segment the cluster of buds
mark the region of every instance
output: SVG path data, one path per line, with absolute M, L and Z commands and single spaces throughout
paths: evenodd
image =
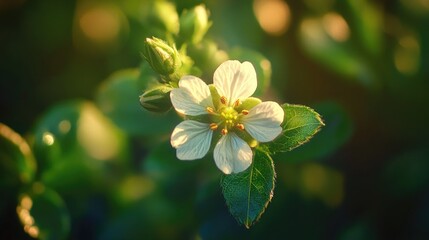
M 145 59 L 151 67 L 160 77 L 158 83 L 146 89 L 144 93 L 140 97 L 140 103 L 147 110 L 155 112 L 163 112 L 167 111 L 171 108 L 171 104 L 169 94 L 173 87 L 177 86 L 177 83 L 180 77 L 184 64 L 183 57 L 176 48 L 174 44 L 171 45 L 161 39 L 160 39 L 154 37 L 145 39 L 145 47 L 142 53 Z
M 169 94 L 172 89 L 178 87 L 178 82 L 182 76 L 191 74 L 191 69 L 194 69 L 192 59 L 186 55 L 185 50 L 186 46 L 193 45 L 200 43 L 211 25 L 209 19 L 209 13 L 204 5 L 198 5 L 191 9 L 183 11 L 178 22 L 180 26 L 179 34 L 175 31 L 170 33 L 172 37 L 168 42 L 156 37 L 146 38 L 144 48 L 142 52 L 143 56 L 155 73 L 159 74 L 158 83 L 146 89 L 144 93 L 140 96 L 140 103 L 146 110 L 157 112 L 165 112 L 171 108 L 171 103 L 169 98 Z M 181 47 L 179 51 L 174 41 L 174 36 Z

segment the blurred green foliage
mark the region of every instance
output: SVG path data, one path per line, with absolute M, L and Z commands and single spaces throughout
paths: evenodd
M 253 239 L 282 237 L 286 239 L 425 239 L 429 237 L 429 169 L 428 136 L 429 70 L 429 6 L 424 0 L 366 1 L 349 0 L 301 1 L 265 0 L 209 1 L 188 0 L 184 1 L 139 0 L 111 1 L 36 1 L 0 1 L 0 123 L 0 182 L 0 189 L 3 193 L 0 207 L 1 239 L 91 239 Z M 312 141 L 290 152 L 273 155 L 277 175 L 275 196 L 259 222 L 248 230 L 239 225 L 230 214 L 220 191 L 220 175 L 210 157 L 191 162 L 179 161 L 168 143 L 169 134 L 179 120 L 173 111 L 162 114 L 148 113 L 138 103 L 144 87 L 158 80 L 147 64 L 141 64 L 145 38 L 153 36 L 168 40 L 180 35 L 181 14 L 186 9 L 191 9 L 203 2 L 209 11 L 211 26 L 205 39 L 194 38 L 186 48 L 186 53 L 193 61 L 203 79 L 210 82 L 216 67 L 227 58 L 251 61 L 256 68 L 259 82 L 257 94 L 268 100 L 309 105 L 320 114 L 326 125 Z M 270 18 L 284 25 L 270 25 Z

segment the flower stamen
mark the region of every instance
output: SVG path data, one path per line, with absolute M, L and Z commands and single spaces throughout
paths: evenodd
M 236 129 L 237 127 L 238 129 L 243 131 L 245 129 L 244 125 L 239 123 L 239 124 L 236 125 Z
M 210 126 L 209 126 L 212 131 L 215 131 L 218 127 L 219 126 L 215 123 L 211 123 Z
M 221 103 L 225 105 L 226 105 L 227 101 L 227 98 L 224 96 L 223 95 L 220 99 Z
M 228 132 L 229 131 L 225 128 L 224 127 L 221 131 L 222 136 L 223 135 L 226 135 Z
M 241 113 L 244 115 L 248 115 L 249 113 L 249 111 L 244 109 L 243 111 L 242 109 Z
M 208 113 L 213 114 L 214 113 L 214 109 L 211 107 L 207 107 L 206 110 Z
M 240 104 L 241 106 L 241 102 L 240 99 L 237 99 L 234 103 L 234 108 L 239 106 Z

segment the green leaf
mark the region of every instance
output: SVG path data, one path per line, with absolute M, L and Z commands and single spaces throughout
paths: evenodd
M 160 136 L 171 132 L 177 123 L 177 116 L 173 110 L 165 114 L 158 114 L 147 111 L 140 105 L 139 100 L 143 87 L 151 82 L 157 82 L 154 75 L 144 70 L 139 79 L 139 71 L 136 69 L 127 69 L 112 74 L 100 87 L 96 96 L 96 101 L 102 112 L 114 121 L 113 122 L 128 134 L 132 136 L 151 136 L 155 135 Z
M 371 1 L 365 0 L 347 0 L 351 13 L 351 28 L 355 27 L 356 32 L 356 36 L 360 41 L 367 51 L 371 53 L 373 56 L 377 56 L 382 50 L 383 23 L 382 10 Z
M 324 124 L 322 120 L 320 115 L 312 109 L 308 107 L 300 105 L 284 104 L 283 103 L 282 107 L 284 111 L 284 119 L 281 125 L 283 129 L 282 133 L 272 142 L 266 144 L 262 144 L 263 147 L 267 147 L 271 153 L 282 152 L 289 151 L 305 143 L 311 139 L 313 135 L 317 133 Z
M 59 104 L 50 109 L 40 120 L 36 126 L 34 133 L 34 142 L 33 147 L 36 158 L 42 171 L 62 161 L 81 159 L 104 160 L 111 160 L 116 159 L 124 153 L 126 144 L 126 140 L 124 134 L 105 116 L 100 111 L 92 102 L 79 100 L 75 100 Z
M 45 114 L 36 125 L 33 138 L 33 148 L 39 168 L 38 177 L 46 186 L 52 188 L 63 196 L 85 196 L 94 192 L 104 190 L 104 186 L 113 172 L 117 174 L 128 169 L 128 157 L 127 140 L 123 132 L 118 129 L 92 102 L 76 100 L 56 105 Z
M 288 161 L 294 161 L 313 160 L 325 158 L 333 153 L 348 141 L 352 135 L 353 131 L 353 121 L 342 106 L 334 102 L 324 102 L 314 106 L 317 111 L 322 115 L 326 125 L 321 132 L 314 136 L 311 141 L 301 147 L 292 151 L 280 153 L 276 155 L 276 159 L 284 159 Z
M 100 230 L 97 234 L 97 239 L 109 240 L 126 239 L 171 239 L 184 238 L 192 238 L 183 236 L 190 236 L 189 229 L 195 228 L 195 222 L 194 215 L 189 213 L 194 210 L 193 205 L 191 200 L 179 204 L 174 198 L 168 198 L 161 194 L 152 193 L 135 203 L 128 205 L 127 208 L 117 214 L 108 221 Z
M 105 163 L 101 161 L 90 161 L 90 159 L 80 158 L 75 159 L 68 159 L 65 161 L 60 161 L 42 173 L 41 180 L 46 186 L 52 188 L 64 197 L 86 197 L 96 192 L 104 191 L 109 188 L 106 187 L 107 179 L 110 176 Z
M 170 181 L 174 181 L 178 178 L 190 177 L 188 173 L 195 173 L 197 166 L 201 166 L 203 160 L 195 161 L 182 161 L 176 158 L 176 151 L 170 144 L 166 142 L 158 146 L 151 151 L 149 153 L 142 162 L 141 168 L 145 175 L 157 180 L 157 182 Z
M 256 148 L 252 165 L 248 169 L 243 172 L 236 174 L 225 175 L 221 181 L 221 185 L 225 199 L 231 213 L 239 223 L 243 224 L 249 229 L 261 216 L 264 212 L 273 195 L 275 179 L 275 172 L 273 162 L 269 154 Z

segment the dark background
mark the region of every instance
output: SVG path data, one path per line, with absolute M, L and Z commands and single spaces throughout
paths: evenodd
M 154 184 L 160 186 L 155 195 L 145 195 L 134 201 L 116 201 L 116 192 L 85 190 L 85 182 L 75 188 L 92 193 L 80 194 L 75 198 L 66 191 L 50 186 L 62 196 L 71 215 L 71 229 L 65 239 L 116 239 L 127 236 L 131 239 L 194 238 L 211 239 L 279 237 L 286 239 L 425 239 L 429 237 L 429 146 L 428 142 L 429 64 L 429 7 L 427 1 L 310 1 L 284 1 L 289 11 L 285 29 L 272 33 L 260 26 L 256 14 L 256 1 L 209 1 L 204 2 L 210 10 L 213 25 L 208 34 L 220 47 L 228 52 L 236 47 L 248 48 L 261 53 L 272 62 L 271 88 L 263 98 L 311 106 L 323 116 L 326 125 L 310 143 L 291 152 L 274 157 L 277 173 L 276 189 L 273 200 L 259 222 L 250 231 L 238 225 L 228 212 L 217 184 L 201 184 L 198 177 L 188 179 L 180 176 L 185 173 L 178 162 L 173 180 L 153 178 Z M 111 39 L 97 41 L 85 35 L 81 28 L 80 9 L 84 9 L 84 1 L 14 1 L 0 0 L 0 121 L 28 139 L 30 146 L 39 128 L 37 124 L 52 108 L 70 100 L 83 99 L 96 102 L 99 86 L 114 72 L 121 69 L 139 67 L 144 38 L 149 35 L 143 18 L 139 19 L 126 2 L 148 2 L 138 1 L 110 2 L 119 13 L 119 33 Z M 121 183 L 130 176 L 145 176 L 145 170 L 134 170 L 144 164 L 153 149 L 171 149 L 167 144 L 157 147 L 150 143 L 151 134 L 130 135 L 125 143 L 128 153 L 124 154 L 127 164 L 119 175 L 106 174 L 108 181 L 102 180 L 102 189 Z M 3 229 L 0 235 L 9 238 L 30 238 L 21 228 L 13 203 L 1 215 Z M 177 1 L 176 5 L 179 13 L 201 1 Z M 329 34 L 329 29 L 338 29 L 340 40 Z M 196 188 L 187 189 L 189 183 Z M 135 117 L 123 115 L 123 119 Z M 96 183 L 93 189 L 101 189 Z

